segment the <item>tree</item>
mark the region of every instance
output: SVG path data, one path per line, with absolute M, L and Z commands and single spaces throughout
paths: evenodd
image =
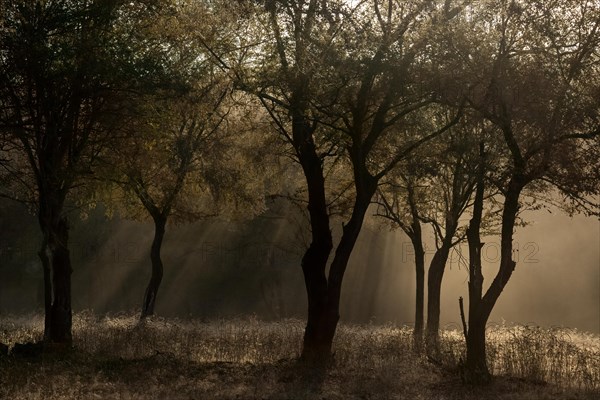
M 416 289 L 415 338 L 418 345 L 422 336 L 423 324 L 424 266 L 424 249 L 421 222 L 430 225 L 434 234 L 436 250 L 430 264 L 428 272 L 427 309 L 427 346 L 429 355 L 435 357 L 438 351 L 441 285 L 445 268 L 451 249 L 464 239 L 464 230 L 460 225 L 460 219 L 468 208 L 475 184 L 475 170 L 473 160 L 473 139 L 478 137 L 477 128 L 465 118 L 463 123 L 452 128 L 443 139 L 429 145 L 426 154 L 418 154 L 403 168 L 387 177 L 385 184 L 379 191 L 379 203 L 382 207 L 382 215 L 401 228 L 411 240 L 415 256 L 417 285 Z
M 339 305 L 343 278 L 347 264 L 361 229 L 365 215 L 380 180 L 415 149 L 449 129 L 460 118 L 451 110 L 436 120 L 434 112 L 445 108 L 437 105 L 431 91 L 423 89 L 418 64 L 426 55 L 427 20 L 433 14 L 442 19 L 451 17 L 444 10 L 436 10 L 431 1 L 399 7 L 395 2 L 349 5 L 337 2 L 301 1 L 279 2 L 267 1 L 257 19 L 264 24 L 268 41 L 258 59 L 250 58 L 251 67 L 239 73 L 241 86 L 244 90 L 256 94 L 268 111 L 280 133 L 294 149 L 294 156 L 302 168 L 306 182 L 312 242 L 301 260 L 308 299 L 308 315 L 302 354 L 302 359 L 320 361 L 329 358 L 333 339 L 339 318 Z M 352 174 L 352 185 L 349 189 L 351 204 L 346 213 L 348 217 L 327 274 L 327 267 L 333 245 L 328 205 L 331 198 L 327 190 L 325 168 L 332 159 L 347 165 Z M 425 118 L 432 123 L 423 134 L 412 129 L 415 120 Z
M 0 2 L 0 130 L 8 137 L 16 160 L 25 160 L 35 194 L 34 202 L 43 239 L 39 254 L 44 270 L 45 296 L 45 341 L 70 344 L 71 340 L 71 263 L 68 244 L 69 225 L 65 205 L 72 190 L 80 185 L 84 176 L 88 175 L 99 151 L 110 140 L 113 127 L 121 120 L 123 113 L 122 107 L 126 89 L 152 75 L 154 79 L 160 75 L 160 68 L 141 54 L 129 58 L 134 41 L 125 46 L 120 46 L 131 39 L 132 31 L 125 28 L 134 25 L 140 15 L 147 15 L 145 5 L 138 2 L 74 2 L 64 0 Z M 117 25 L 125 21 L 129 23 L 122 25 L 118 30 Z
M 399 173 L 392 182 L 389 176 L 391 182 L 387 182 L 379 188 L 376 201 L 379 205 L 377 215 L 385 218 L 391 221 L 393 227 L 400 227 L 409 238 L 413 247 L 416 277 L 415 288 L 415 321 L 413 331 L 414 344 L 417 351 L 421 351 L 424 325 L 425 251 L 421 221 L 419 213 L 418 204 L 422 204 L 423 188 L 419 183 L 421 177 L 413 173 L 411 168 L 406 168 L 408 174 Z
M 216 98 L 202 96 L 203 105 L 213 109 L 206 110 L 199 105 L 180 100 L 170 99 L 166 101 L 154 100 L 150 105 L 149 115 L 134 127 L 134 132 L 126 143 L 119 143 L 119 148 L 113 149 L 113 154 L 121 164 L 116 166 L 117 170 L 122 172 L 122 177 L 114 180 L 122 185 L 125 190 L 134 194 L 153 221 L 155 230 L 150 252 L 152 274 L 144 296 L 141 314 L 142 319 L 154 313 L 156 296 L 163 276 L 163 264 L 160 254 L 168 219 L 173 213 L 176 220 L 193 220 L 208 215 L 212 209 L 203 198 L 207 196 L 207 187 L 203 187 L 201 178 L 206 156 L 217 158 L 217 150 L 220 131 L 226 114 L 219 109 L 226 92 Z
M 431 261 L 428 271 L 427 310 L 427 342 L 429 354 L 436 357 L 439 350 L 439 332 L 442 279 L 451 250 L 464 239 L 464 229 L 459 221 L 470 205 L 470 201 L 475 187 L 475 169 L 473 161 L 474 138 L 478 137 L 477 126 L 470 126 L 471 122 L 463 118 L 463 123 L 455 129 L 448 138 L 447 146 L 441 154 L 437 155 L 439 159 L 434 168 L 438 171 L 434 175 L 430 193 L 431 200 L 422 212 L 422 221 L 427 222 L 432 226 L 435 238 L 436 250 Z
M 470 383 L 489 383 L 490 375 L 486 362 L 485 339 L 485 325 L 494 306 L 516 267 L 516 262 L 512 259 L 514 230 L 518 213 L 529 190 L 536 197 L 555 189 L 564 197 L 566 210 L 598 215 L 598 206 L 592 198 L 599 193 L 599 174 L 600 98 L 598 46 L 600 42 L 600 9 L 597 2 L 566 0 L 525 5 L 517 1 L 492 1 L 473 8 L 471 23 L 464 22 L 466 32 L 470 32 L 468 50 L 460 55 L 467 60 L 470 73 L 470 102 L 492 125 L 496 134 L 502 139 L 508 156 L 501 162 L 490 166 L 485 162 L 486 154 L 483 150 L 481 164 L 487 166 L 484 180 L 480 168 L 475 206 L 468 233 L 470 261 L 469 298 L 469 317 L 467 335 L 467 356 L 463 377 Z M 502 198 L 500 269 L 484 293 L 480 258 L 481 240 L 479 236 L 483 186 L 492 184 L 498 186 Z
M 184 86 L 165 89 L 140 99 L 139 113 L 126 127 L 126 140 L 118 143 L 109 156 L 108 169 L 116 168 L 119 177 L 113 179 L 127 192 L 134 194 L 154 223 L 154 237 L 150 251 L 152 271 L 141 309 L 141 319 L 154 314 L 156 298 L 164 271 L 160 253 L 168 221 L 187 222 L 205 218 L 227 209 L 230 215 L 242 208 L 246 218 L 262 211 L 263 188 L 251 187 L 268 176 L 264 174 L 260 178 L 256 170 L 249 167 L 249 146 L 244 142 L 249 129 L 255 128 L 250 121 L 251 109 L 240 104 L 248 99 L 236 97 L 232 92 L 232 78 L 215 63 L 213 57 L 219 58 L 220 46 L 227 49 L 227 38 L 222 35 L 223 26 L 229 23 L 227 14 L 207 2 L 182 2 L 174 15 L 168 15 L 154 27 L 164 37 L 169 49 L 167 56 L 170 62 L 172 72 Z M 195 21 L 213 19 L 213 24 L 198 26 Z M 253 146 L 260 146 L 260 135 L 254 135 Z

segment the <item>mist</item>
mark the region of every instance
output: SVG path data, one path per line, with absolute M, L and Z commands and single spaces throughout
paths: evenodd
M 288 204 L 275 205 L 268 213 L 247 221 L 231 221 L 214 218 L 179 226 L 168 226 L 162 253 L 165 267 L 164 279 L 158 295 L 156 314 L 164 316 L 189 317 L 208 319 L 253 315 L 263 319 L 305 318 L 307 302 L 300 262 L 306 243 L 307 227 L 300 224 L 297 210 Z M 570 217 L 552 210 L 531 212 L 522 216 L 531 224 L 516 231 L 515 242 L 516 270 L 490 317 L 490 324 L 522 324 L 546 326 L 562 326 L 600 333 L 600 223 L 596 219 L 583 216 Z M 150 274 L 149 249 L 153 233 L 153 224 L 105 217 L 103 208 L 91 212 L 86 220 L 74 218 L 71 230 L 73 266 L 73 306 L 75 311 L 90 309 L 100 313 L 115 313 L 139 309 Z M 377 219 L 370 217 L 361 233 L 348 267 L 342 293 L 341 320 L 358 323 L 411 325 L 414 320 L 415 277 L 412 248 L 409 239 L 400 231 L 391 230 Z M 41 311 L 43 304 L 43 276 L 37 253 L 39 237 L 35 218 L 18 205 L 6 206 L 1 247 L 0 311 L 4 314 Z M 458 297 L 468 299 L 467 272 L 461 252 L 466 256 L 466 244 L 452 251 L 446 270 L 442 288 L 441 327 L 460 327 Z M 485 285 L 490 283 L 497 270 L 500 244 L 489 237 L 483 251 Z M 427 241 L 426 266 L 431 259 L 435 248 L 432 235 Z M 334 236 L 339 236 L 340 224 L 334 225 Z

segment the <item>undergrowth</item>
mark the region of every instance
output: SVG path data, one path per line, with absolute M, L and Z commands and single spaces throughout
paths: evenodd
M 294 365 L 301 348 L 304 323 L 298 319 L 269 322 L 251 318 L 210 321 L 188 320 L 154 317 L 140 325 L 134 312 L 101 316 L 86 311 L 75 314 L 73 322 L 74 350 L 68 358 L 47 358 L 41 361 L 6 358 L 0 361 L 0 378 L 4 380 L 0 394 L 12 398 L 181 398 L 231 398 L 312 398 L 315 394 Z M 526 326 L 501 326 L 487 329 L 487 351 L 490 370 L 502 383 L 495 386 L 504 396 L 489 397 L 460 386 L 453 372 L 464 357 L 464 340 L 460 331 L 448 330 L 441 332 L 441 367 L 430 364 L 425 356 L 416 354 L 410 327 L 340 324 L 335 338 L 333 366 L 320 381 L 319 398 L 461 398 L 466 393 L 478 398 L 562 398 L 593 398 L 600 393 L 600 341 L 598 336 L 562 328 L 550 329 Z M 16 343 L 35 342 L 42 338 L 43 318 L 38 315 L 23 317 L 4 317 L 0 319 L 0 342 L 12 347 Z M 221 378 L 232 380 L 226 385 L 239 388 L 223 391 Z M 55 373 L 51 386 L 44 383 L 49 371 Z M 284 396 L 282 390 L 294 392 Z

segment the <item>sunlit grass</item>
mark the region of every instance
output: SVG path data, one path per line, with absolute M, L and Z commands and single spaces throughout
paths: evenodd
M 565 328 L 546 328 L 527 326 L 494 326 L 487 329 L 487 354 L 489 371 L 496 375 L 506 375 L 540 383 L 545 382 L 555 384 L 562 387 L 600 391 L 600 336 Z M 458 362 L 465 357 L 463 333 L 456 330 L 443 331 L 441 344 L 444 363 L 450 366 L 458 366 Z
M 205 393 L 214 393 L 209 398 L 313 398 L 316 389 L 325 398 L 434 398 L 441 392 L 449 399 L 468 398 L 544 398 L 593 398 L 600 393 L 600 344 L 598 336 L 565 329 L 497 326 L 488 330 L 488 360 L 491 371 L 500 381 L 487 392 L 468 391 L 459 384 L 457 367 L 464 356 L 464 340 L 460 331 L 444 330 L 441 336 L 442 368 L 429 363 L 425 357 L 414 352 L 412 334 L 410 327 L 340 324 L 334 344 L 334 362 L 315 389 L 315 383 L 297 370 L 295 360 L 300 353 L 304 324 L 302 320 L 262 321 L 252 317 L 215 321 L 185 320 L 154 317 L 139 325 L 136 313 L 99 316 L 89 312 L 80 312 L 73 317 L 74 351 L 68 356 L 44 355 L 41 360 L 13 357 L 0 361 L 0 378 L 7 381 L 0 390 L 0 397 L 38 399 L 67 398 L 206 398 Z M 43 319 L 39 314 L 23 317 L 5 317 L 0 320 L 0 341 L 12 347 L 16 343 L 34 342 L 42 338 Z M 280 390 L 293 390 L 291 394 L 282 396 Z

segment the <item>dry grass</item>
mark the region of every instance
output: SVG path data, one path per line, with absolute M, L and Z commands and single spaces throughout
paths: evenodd
M 15 357 L 0 359 L 0 398 L 14 399 L 419 399 L 596 399 L 600 394 L 600 345 L 598 336 L 580 334 L 576 331 L 525 327 L 498 327 L 489 331 L 489 364 L 496 378 L 491 386 L 483 388 L 463 387 L 454 371 L 465 349 L 459 331 L 444 331 L 442 337 L 443 368 L 435 366 L 413 352 L 411 330 L 405 327 L 341 325 L 336 336 L 334 365 L 326 371 L 318 371 L 296 363 L 303 332 L 303 322 L 298 320 L 266 322 L 251 318 L 208 322 L 155 318 L 140 326 L 134 313 L 101 317 L 83 311 L 74 316 L 74 351 L 67 354 L 47 354 L 37 358 Z M 0 318 L 0 341 L 9 345 L 40 340 L 43 319 L 39 316 Z

